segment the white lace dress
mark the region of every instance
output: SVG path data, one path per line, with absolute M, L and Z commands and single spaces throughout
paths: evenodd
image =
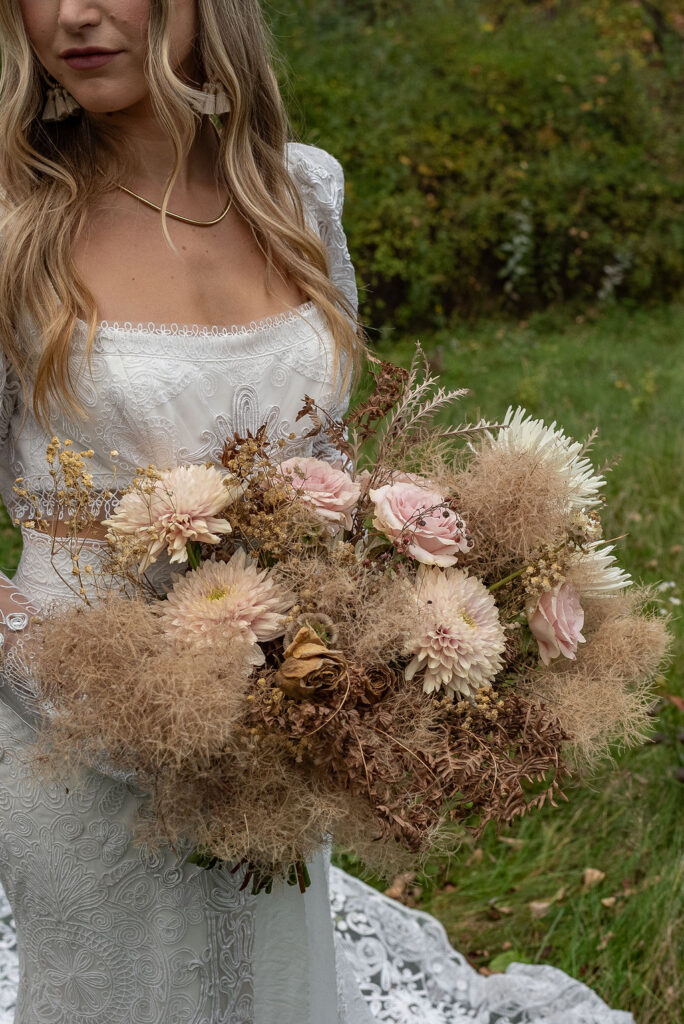
M 369 1024 L 374 1021 L 414 1024 L 553 1022 L 557 1024 L 628 1024 L 631 1015 L 612 1011 L 587 988 L 550 967 L 512 966 L 505 975 L 482 978 L 449 945 L 440 924 L 428 915 L 408 910 L 317 857 L 311 866 L 312 885 L 304 897 L 284 885 L 258 898 L 239 892 L 240 876 L 178 863 L 173 852 L 146 853 L 130 841 L 140 796 L 132 786 L 94 771 L 83 771 L 75 784 L 38 785 L 25 766 L 34 725 L 6 686 L 0 688 L 0 877 L 9 901 L 0 903 L 0 1021 L 21 1024 Z M 113 486 L 111 450 L 118 450 L 116 487 L 124 486 L 139 465 L 191 463 L 219 457 L 224 437 L 268 423 L 272 438 L 286 439 L 285 456 L 311 453 L 305 423 L 294 422 L 305 393 L 330 409 L 341 403 L 331 385 L 329 329 L 321 311 L 311 302 L 279 317 L 231 329 L 121 324 L 100 325 L 89 374 L 79 362 L 85 328 L 77 329 L 72 354 L 89 420 L 75 424 L 56 417 L 53 432 L 95 452 L 92 473 L 103 491 Z M 311 222 L 327 244 L 334 280 L 355 301 L 354 276 L 341 224 L 343 181 L 340 165 L 322 150 L 291 144 L 286 158 Z M 23 519 L 28 511 L 10 489 L 15 476 L 24 476 L 51 514 L 50 485 L 45 463 L 46 436 L 29 413 L 22 429 L 17 384 L 3 367 L 0 427 L 2 493 L 13 514 Z M 51 564 L 48 539 L 25 530 L 24 552 L 13 583 L 37 606 L 73 599 Z

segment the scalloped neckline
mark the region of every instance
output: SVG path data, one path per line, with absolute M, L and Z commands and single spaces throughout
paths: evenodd
M 245 323 L 226 326 L 222 325 L 180 324 L 176 322 L 164 323 L 124 321 L 100 321 L 96 328 L 96 336 L 103 334 L 120 333 L 144 336 L 175 337 L 214 338 L 244 337 L 262 333 L 285 324 L 305 319 L 310 313 L 315 312 L 318 308 L 315 300 L 308 300 L 302 304 L 282 312 Z M 77 323 L 87 332 L 87 325 L 82 319 L 77 319 Z

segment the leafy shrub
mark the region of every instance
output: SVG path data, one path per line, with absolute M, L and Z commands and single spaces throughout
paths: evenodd
M 501 304 L 523 311 L 562 299 L 591 304 L 622 296 L 667 298 L 679 291 L 684 281 L 684 146 L 679 113 L 683 96 L 684 28 L 674 8 L 654 3 L 629 0 L 490 0 L 294 0 L 286 12 L 272 11 L 272 24 L 288 62 L 293 123 L 301 138 L 330 150 L 344 163 L 347 179 L 346 227 L 364 295 L 364 317 L 376 326 L 389 323 L 406 328 L 444 325 L 453 313 L 471 315 Z

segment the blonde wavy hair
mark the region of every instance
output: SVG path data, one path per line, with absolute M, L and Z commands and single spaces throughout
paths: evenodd
M 69 362 L 70 343 L 78 318 L 88 324 L 87 356 L 89 361 L 98 321 L 95 300 L 73 264 L 72 248 L 87 219 L 89 203 L 124 179 L 132 159 L 122 138 L 85 112 L 59 123 L 41 120 L 46 76 L 30 45 L 16 0 L 4 0 L 0 5 L 1 72 L 0 77 L 0 196 L 4 213 L 0 242 L 0 345 L 24 385 L 31 380 L 33 413 L 47 426 L 53 397 L 66 413 L 82 415 Z M 306 224 L 300 196 L 285 167 L 284 152 L 290 129 L 272 66 L 273 46 L 258 0 L 197 0 L 198 34 L 195 43 L 198 64 L 206 78 L 214 77 L 223 85 L 231 101 L 231 114 L 220 121 L 219 173 L 232 193 L 234 205 L 251 227 L 267 261 L 267 287 L 276 273 L 293 281 L 325 313 L 335 342 L 338 369 L 346 378 L 357 370 L 363 348 L 362 331 L 354 310 L 330 278 L 327 252 L 321 240 Z M 192 89 L 175 74 L 169 58 L 171 0 L 151 0 L 146 73 L 156 114 L 173 142 L 176 162 L 167 182 L 162 205 L 163 228 L 169 242 L 165 216 L 171 190 L 194 139 L 199 117 L 188 104 Z M 40 352 L 32 352 L 17 339 L 17 331 L 26 313 L 34 321 L 43 342 Z

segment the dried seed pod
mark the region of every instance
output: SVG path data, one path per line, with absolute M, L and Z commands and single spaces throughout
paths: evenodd
M 289 624 L 285 634 L 285 642 L 290 645 L 301 628 L 308 627 L 312 629 L 320 641 L 327 645 L 334 645 L 338 639 L 338 629 L 334 622 L 329 616 L 319 612 L 306 612 L 299 615 Z

